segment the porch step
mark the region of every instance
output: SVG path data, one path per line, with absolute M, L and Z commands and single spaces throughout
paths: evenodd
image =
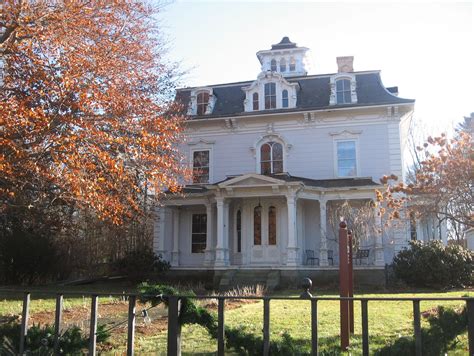
M 227 290 L 231 288 L 233 284 L 232 283 L 235 273 L 236 275 L 236 270 L 229 270 L 225 271 L 221 278 L 219 282 L 219 290 Z
M 229 289 L 233 287 L 238 287 L 251 286 L 259 284 L 265 286 L 269 290 L 273 290 L 279 286 L 280 282 L 280 271 L 268 270 L 231 270 L 225 272 L 220 281 L 219 286 L 221 290 Z

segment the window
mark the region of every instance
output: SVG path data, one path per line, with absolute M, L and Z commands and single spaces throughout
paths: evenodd
M 253 110 L 259 110 L 259 97 L 258 93 L 254 93 L 253 96 Z
M 282 106 L 283 108 L 287 108 L 288 106 L 288 92 L 287 90 L 283 90 L 282 93 Z
M 272 59 L 271 62 L 271 70 L 272 72 L 276 72 L 277 70 L 277 63 L 275 59 Z
M 207 223 L 207 214 L 192 214 L 192 240 L 191 253 L 203 253 L 206 248 Z
M 283 172 L 283 148 L 281 144 L 276 142 L 267 142 L 261 146 L 260 152 L 261 170 L 261 174 L 268 175 L 270 174 L 281 173 Z
M 286 61 L 283 57 L 280 61 L 280 72 L 285 72 L 286 70 Z
M 237 252 L 240 253 L 241 251 L 242 234 L 241 217 L 241 211 L 240 208 L 237 212 L 236 217 L 236 224 L 237 242 Z
M 261 213 L 262 207 L 258 206 L 254 208 L 254 245 L 261 245 L 262 230 L 261 229 Z
M 209 183 L 210 161 L 210 150 L 204 150 L 200 151 L 193 151 L 193 183 Z
M 269 207 L 268 216 L 268 231 L 269 245 L 276 245 L 276 208 L 272 206 Z
M 349 177 L 357 175 L 356 148 L 356 141 L 338 141 L 337 144 L 337 173 L 339 177 Z
M 204 115 L 206 112 L 209 101 L 209 93 L 205 92 L 202 92 L 197 95 L 197 115 Z
M 272 109 L 276 108 L 276 84 L 274 83 L 266 83 L 264 87 L 265 97 L 265 109 Z
M 336 81 L 336 103 L 339 104 L 344 104 L 351 103 L 351 81 L 348 79 L 341 79 Z
M 291 71 L 295 71 L 296 67 L 296 62 L 294 58 L 292 58 L 290 59 L 289 70 Z

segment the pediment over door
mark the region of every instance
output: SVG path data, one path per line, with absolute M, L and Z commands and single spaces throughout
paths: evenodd
M 256 174 L 247 174 L 245 175 L 239 176 L 218 184 L 219 187 L 223 188 L 237 187 L 260 186 L 265 185 L 272 186 L 286 183 L 282 180 L 276 179 L 274 178 Z

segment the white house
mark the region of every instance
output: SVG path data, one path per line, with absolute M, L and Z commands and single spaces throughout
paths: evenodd
M 347 200 L 355 202 L 374 200 L 379 178 L 388 173 L 403 177 L 403 135 L 405 124 L 414 107 L 414 100 L 399 98 L 397 87 L 385 88 L 378 70 L 354 72 L 353 57 L 337 57 L 337 73 L 309 75 L 305 67 L 305 54 L 308 49 L 297 45 L 285 37 L 279 43 L 256 53 L 262 68 L 255 80 L 179 89 L 176 98 L 188 108 L 189 119 L 186 125 L 187 141 L 181 147 L 193 170 L 193 181 L 184 187 L 182 194 L 169 195 L 157 214 L 155 228 L 154 251 L 170 261 L 173 270 L 189 275 L 190 271 L 220 271 L 221 285 L 236 279 L 240 270 L 256 276 L 259 271 L 279 271 L 290 279 L 298 276 L 295 271 L 318 272 L 320 276 L 337 270 L 338 246 L 329 222 L 328 211 L 333 204 Z M 385 264 L 391 261 L 395 252 L 405 246 L 410 238 L 409 228 L 397 228 L 366 236 L 361 241 L 362 248 L 369 250 L 369 255 L 357 270 L 368 271 L 366 275 L 382 275 Z

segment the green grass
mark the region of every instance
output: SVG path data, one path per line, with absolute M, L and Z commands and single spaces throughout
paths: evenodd
M 413 335 L 413 315 L 411 302 L 375 302 L 369 302 L 369 338 L 371 352 L 378 349 L 402 336 Z M 305 351 L 310 352 L 310 302 L 303 300 L 294 301 L 274 300 L 270 304 L 270 327 L 272 340 L 281 339 L 283 333 L 289 333 Z M 335 301 L 319 301 L 318 306 L 318 326 L 320 351 L 329 354 L 338 354 L 339 338 L 339 303 Z M 238 308 L 227 310 L 225 314 L 226 325 L 233 327 L 243 327 L 247 332 L 262 336 L 263 320 L 263 302 L 247 303 Z M 185 325 L 182 334 L 182 354 L 211 354 L 217 351 L 216 341 L 210 338 L 205 329 L 196 325 Z M 166 354 L 166 330 L 150 335 L 144 336 L 137 333 L 136 342 L 136 351 L 141 354 Z M 459 297 L 468 294 L 463 291 L 442 293 L 364 294 L 357 294 L 358 297 Z M 351 340 L 351 355 L 361 355 L 361 326 L 360 303 L 355 301 L 355 332 Z M 0 315 L 21 314 L 21 301 L 0 300 Z M 126 328 L 115 334 L 111 341 L 110 349 L 107 353 L 111 355 L 125 348 L 126 336 Z M 48 299 L 32 300 L 30 312 L 34 314 L 41 311 L 54 311 L 54 300 Z M 456 302 L 446 301 L 421 301 L 421 312 L 441 305 L 455 307 L 462 305 L 461 301 Z M 90 298 L 67 298 L 65 306 L 69 308 L 80 307 L 89 307 Z M 448 355 L 467 355 L 467 335 L 462 335 L 456 349 Z M 157 307 L 151 315 L 154 319 L 166 315 L 166 310 Z M 126 314 L 116 315 L 115 321 L 125 320 Z M 114 321 L 112 317 L 99 319 L 99 323 Z M 137 326 L 143 325 L 143 319 L 137 316 Z M 101 298 L 101 302 L 111 302 L 113 298 Z M 335 296 L 335 294 L 324 293 L 317 296 Z M 297 296 L 297 293 L 285 293 L 285 295 Z M 422 319 L 422 326 L 428 324 Z

